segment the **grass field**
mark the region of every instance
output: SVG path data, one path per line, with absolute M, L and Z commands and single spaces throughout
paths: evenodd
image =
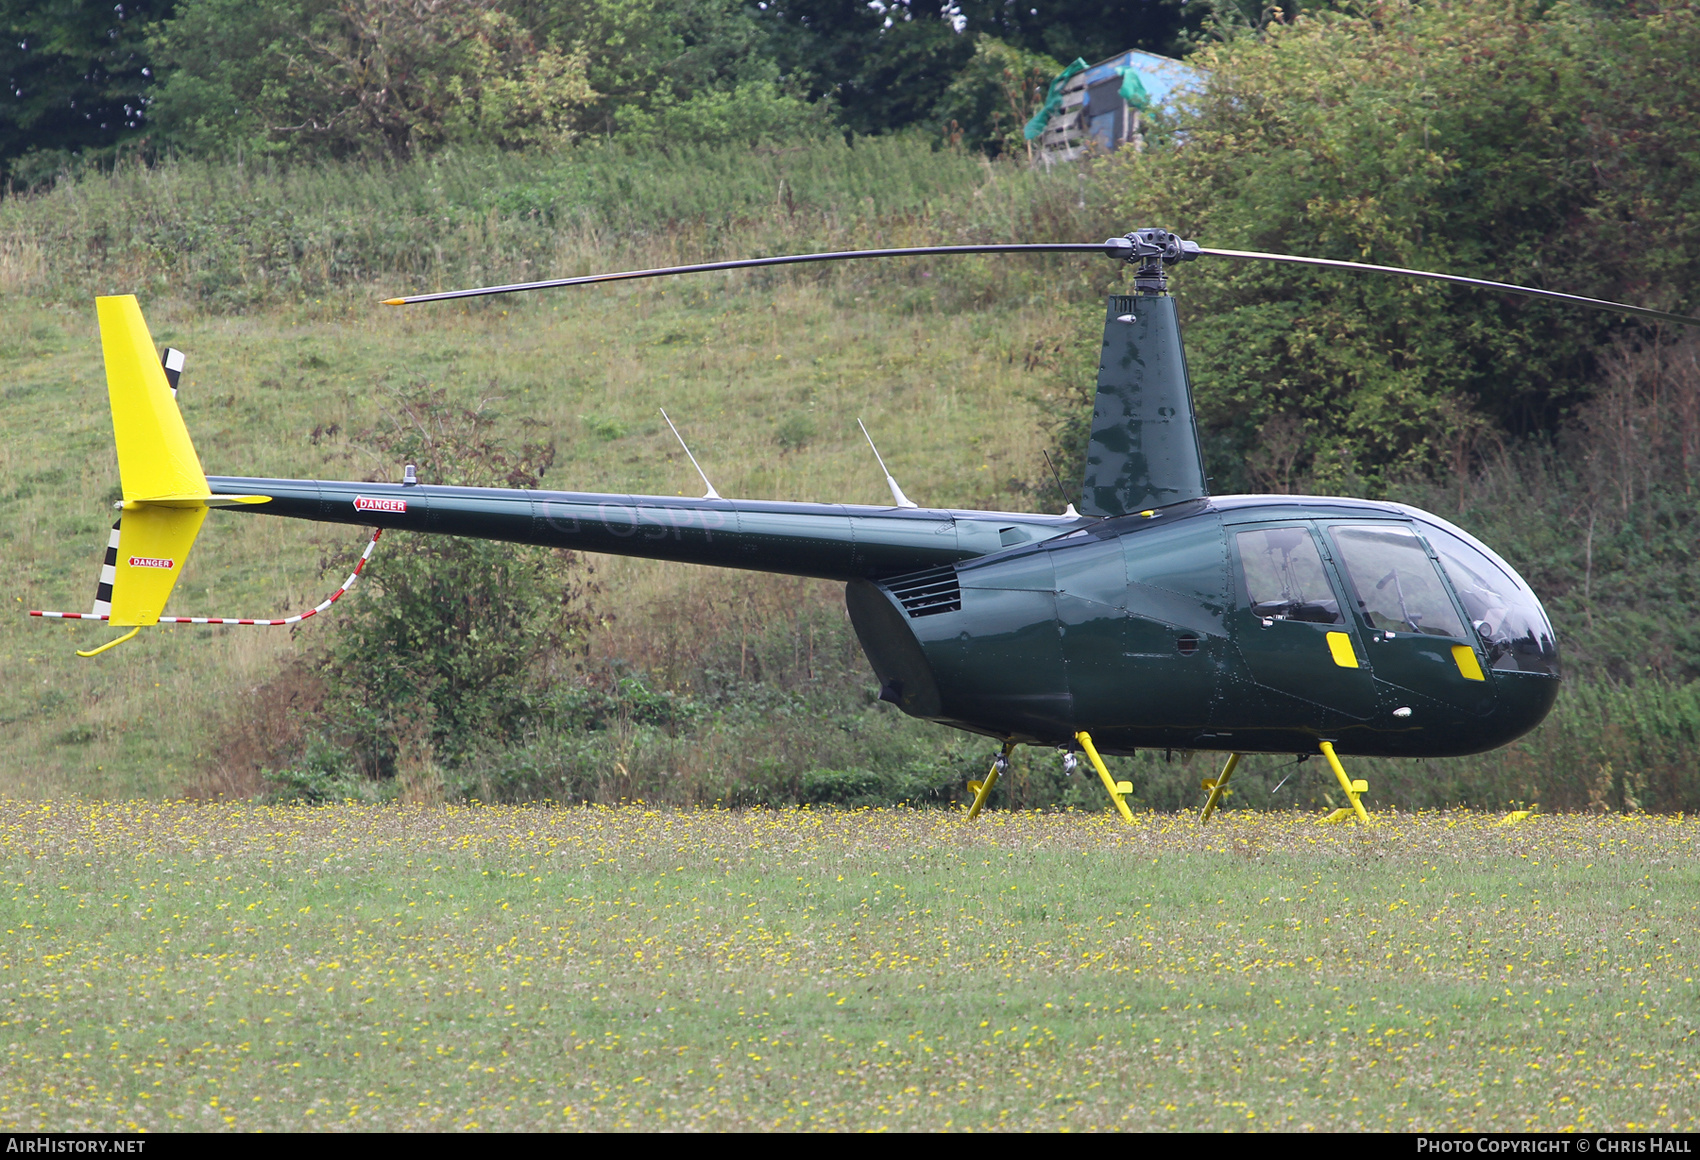
M 1369 831 L 1317 826 L 1302 815 L 1231 813 L 1201 830 L 1190 817 L 1004 814 L 970 825 L 956 811 L 655 811 L 644 808 L 323 807 L 7 801 L 0 841 L 7 900 L 0 960 L 0 1128 L 13 1129 L 1048 1128 L 1694 1130 L 1700 1127 L 1700 1069 L 1695 1041 L 1700 828 L 1692 818 L 1551 816 L 1507 829 L 1480 813 L 1383 814 Z

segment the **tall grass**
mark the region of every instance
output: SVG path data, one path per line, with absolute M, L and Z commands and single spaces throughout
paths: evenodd
M 681 148 L 664 154 L 602 144 L 549 153 L 451 152 L 403 164 L 364 162 L 294 166 L 181 160 L 66 176 L 44 192 L 10 197 L 0 204 L 0 290 L 62 300 L 122 289 L 171 294 L 223 311 L 386 282 L 393 288 L 418 289 L 582 274 L 624 260 L 682 261 L 802 247 L 1022 237 L 1035 230 L 1078 239 L 1082 202 L 1074 177 L 1054 177 L 911 137 L 803 142 L 787 147 Z

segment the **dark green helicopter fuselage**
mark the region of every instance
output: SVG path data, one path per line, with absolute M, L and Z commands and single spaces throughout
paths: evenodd
M 749 569 L 845 582 L 849 614 L 886 699 L 914 716 L 1017 743 L 1072 746 L 1083 733 L 1110 754 L 1162 748 L 1309 754 L 1328 741 L 1342 754 L 1426 757 L 1470 754 L 1502 745 L 1538 725 L 1557 697 L 1557 653 L 1551 625 L 1527 584 L 1485 546 L 1440 519 L 1403 506 L 1353 499 L 1209 495 L 1178 316 L 1157 265 L 1137 273 L 1138 294 L 1109 296 L 1079 510 L 1060 515 L 238 478 L 211 478 L 213 492 L 271 497 L 237 510 Z M 1164 231 L 1143 231 L 1154 252 L 1179 255 L 1181 242 Z
M 845 582 L 850 617 L 887 700 L 913 716 L 1020 743 L 1066 746 L 1083 730 L 1110 754 L 1152 748 L 1311 754 L 1326 739 L 1342 754 L 1426 757 L 1463 755 L 1503 745 L 1538 725 L 1557 697 L 1557 656 L 1552 630 L 1532 592 L 1500 558 L 1444 520 L 1400 505 L 1350 499 L 1267 496 L 1209 497 L 1124 516 L 1086 517 L 364 483 L 214 477 L 213 493 L 268 495 L 271 502 L 233 510 L 749 569 Z

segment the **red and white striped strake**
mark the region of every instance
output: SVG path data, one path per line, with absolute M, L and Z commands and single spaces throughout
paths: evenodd
M 370 558 L 381 535 L 382 528 L 375 528 L 370 540 L 351 574 L 335 591 L 316 607 L 296 615 L 280 618 L 239 618 L 160 616 L 158 622 L 165 624 L 284 626 L 296 624 L 327 610 L 354 585 Z M 75 613 L 48 611 L 30 611 L 29 616 L 60 619 L 106 621 L 110 619 L 110 602 L 105 602 L 107 612 Z M 103 566 L 103 586 L 109 599 L 111 580 L 105 576 L 105 570 Z M 110 545 L 108 555 L 115 559 L 115 547 Z M 113 535 L 114 545 L 119 531 L 115 526 Z M 97 609 L 104 603 L 97 599 Z

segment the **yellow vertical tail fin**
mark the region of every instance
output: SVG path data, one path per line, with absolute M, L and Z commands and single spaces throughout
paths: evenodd
M 183 362 L 181 352 L 170 350 L 162 362 L 134 295 L 99 297 L 96 303 L 121 484 L 123 514 L 112 530 L 91 613 L 34 612 L 42 617 L 99 620 L 132 629 L 123 636 L 79 655 L 92 657 L 134 637 L 141 627 L 159 622 L 210 506 L 268 502 L 267 495 L 213 495 L 175 399 Z
M 135 296 L 97 297 L 97 308 L 123 496 L 126 504 L 138 502 L 196 503 L 210 498 L 207 481 Z

